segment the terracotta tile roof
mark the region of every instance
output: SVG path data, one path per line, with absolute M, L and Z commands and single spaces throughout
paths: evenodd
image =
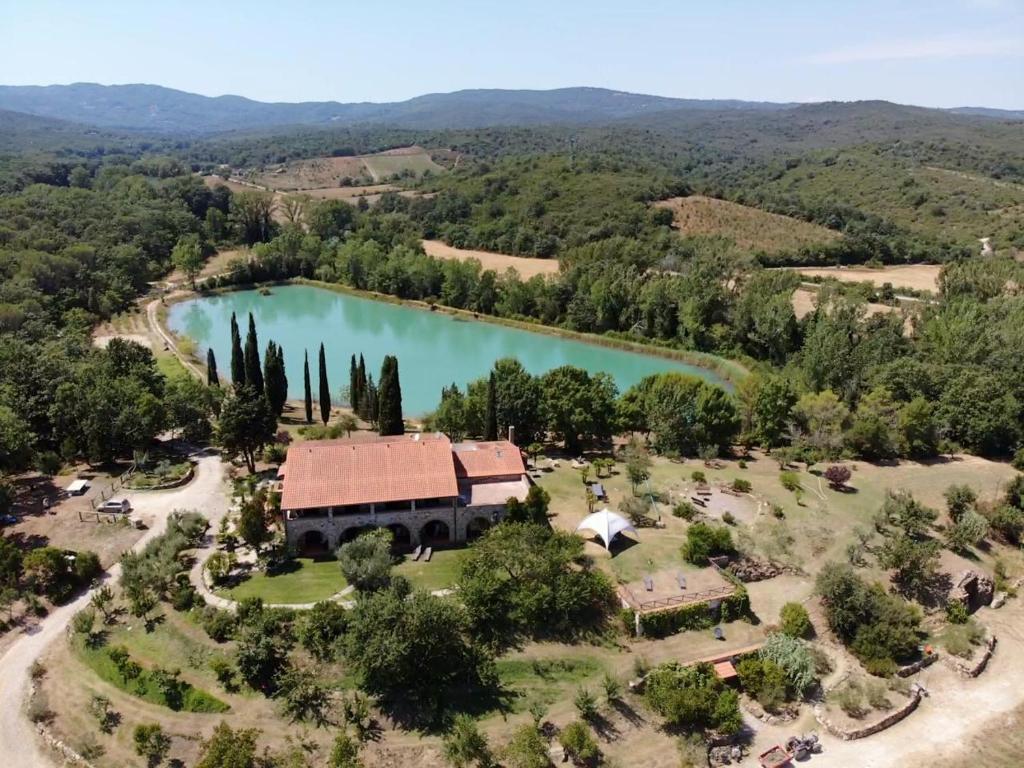
M 518 476 L 526 473 L 521 453 L 517 447 L 508 441 L 492 441 L 494 442 L 458 443 L 452 446 L 455 462 L 455 470 L 458 477 L 470 479 L 485 477 Z
M 289 449 L 286 461 L 287 470 L 282 496 L 282 508 L 286 510 L 457 496 L 458 490 L 450 440 L 443 435 L 421 435 L 379 439 L 370 441 L 330 440 L 295 443 Z

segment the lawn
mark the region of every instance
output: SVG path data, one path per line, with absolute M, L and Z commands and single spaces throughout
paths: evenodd
M 294 571 L 273 575 L 268 575 L 262 572 L 255 573 L 237 586 L 227 591 L 228 595 L 236 601 L 250 597 L 261 597 L 266 604 L 300 604 L 311 603 L 328 599 L 346 587 L 346 582 L 335 559 L 316 560 L 308 558 L 298 558 L 294 561 L 298 567 Z
M 433 591 L 452 587 L 456 580 L 459 564 L 464 551 L 460 549 L 434 551 L 430 563 L 423 560 L 413 562 L 411 555 L 405 555 L 402 562 L 395 567 L 393 574 L 405 576 L 415 588 Z

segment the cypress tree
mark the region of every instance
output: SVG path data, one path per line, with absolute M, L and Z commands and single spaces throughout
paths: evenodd
M 360 395 L 359 398 L 359 415 L 365 420 L 376 420 L 370 418 L 371 415 L 368 403 L 366 402 L 368 390 L 368 381 L 364 357 L 360 353 L 357 371 L 357 384 Z
M 247 337 L 244 349 L 244 364 L 246 384 L 252 388 L 258 394 L 265 394 L 264 381 L 259 356 L 257 335 L 253 316 L 250 311 Z
M 484 440 L 492 441 L 497 439 L 496 385 L 494 371 L 490 373 L 487 385 L 487 394 L 486 409 L 484 429 Z
M 208 386 L 220 387 L 220 384 L 215 355 L 213 349 L 209 347 L 207 354 Z
M 328 382 L 326 364 L 325 352 L 323 343 L 321 343 L 319 351 L 319 388 L 320 410 L 322 422 L 326 425 L 329 422 L 331 406 L 330 390 Z
M 378 389 L 373 379 L 372 374 L 368 377 L 364 392 L 364 413 L 360 415 L 372 424 L 377 424 L 379 417 L 379 402 Z
M 378 423 L 379 434 L 383 436 L 392 435 L 400 435 L 404 433 L 404 425 L 402 415 L 402 406 L 401 391 L 397 358 L 388 354 L 384 359 L 382 366 L 378 396 L 378 408 L 379 412 Z
M 355 354 L 353 354 L 350 359 L 349 386 L 349 405 L 356 414 L 359 410 L 360 396 L 358 376 L 358 371 Z
M 240 334 L 235 313 L 233 312 L 231 318 L 231 374 L 232 382 L 236 389 L 244 387 L 246 383 L 244 358 L 241 345 Z
M 308 358 L 308 350 L 305 350 L 304 365 L 304 385 L 305 407 L 305 419 L 307 424 L 312 424 L 313 418 L 313 408 L 309 365 Z
M 264 376 L 267 398 L 273 412 L 280 417 L 287 399 L 287 379 L 284 366 L 283 351 L 281 347 L 271 340 L 267 346 L 264 359 Z

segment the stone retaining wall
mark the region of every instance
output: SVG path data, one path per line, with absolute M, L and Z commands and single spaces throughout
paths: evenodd
M 889 713 L 879 720 L 869 724 L 848 729 L 843 728 L 833 723 L 827 716 L 823 705 L 818 704 L 815 708 L 815 718 L 822 727 L 833 735 L 843 740 L 854 740 L 867 737 L 886 729 L 905 718 L 917 708 L 920 702 L 921 694 L 919 690 L 914 689 L 906 703 Z
M 916 673 L 929 666 L 938 660 L 938 653 L 932 653 L 913 663 L 899 668 L 896 673 L 899 677 L 904 678 L 908 677 Z
M 947 665 L 963 677 L 974 678 L 980 675 L 986 667 L 994 651 L 997 639 L 994 635 L 990 635 L 987 640 L 984 646 L 984 650 L 979 659 L 975 660 L 965 660 L 949 655 L 943 656 Z
M 186 474 L 182 477 L 172 481 L 153 486 L 141 487 L 136 487 L 126 484 L 122 487 L 126 490 L 134 492 L 141 492 L 167 490 L 177 488 L 188 484 L 194 478 L 194 466 L 191 466 Z

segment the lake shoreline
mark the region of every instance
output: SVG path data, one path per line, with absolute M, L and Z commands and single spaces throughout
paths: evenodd
M 159 318 L 161 326 L 174 338 L 180 337 L 168 324 L 168 310 L 172 305 L 203 297 L 292 285 L 304 285 L 342 294 L 421 311 L 490 324 L 541 335 L 546 335 L 571 341 L 669 360 L 704 369 L 718 376 L 728 385 L 725 389 L 733 388 L 751 374 L 750 369 L 740 361 L 697 351 L 687 350 L 599 334 L 585 333 L 548 325 L 489 315 L 445 305 L 358 289 L 343 285 L 305 278 L 293 278 L 285 280 L 240 284 L 199 291 L 188 291 L 165 297 L 166 308 Z

